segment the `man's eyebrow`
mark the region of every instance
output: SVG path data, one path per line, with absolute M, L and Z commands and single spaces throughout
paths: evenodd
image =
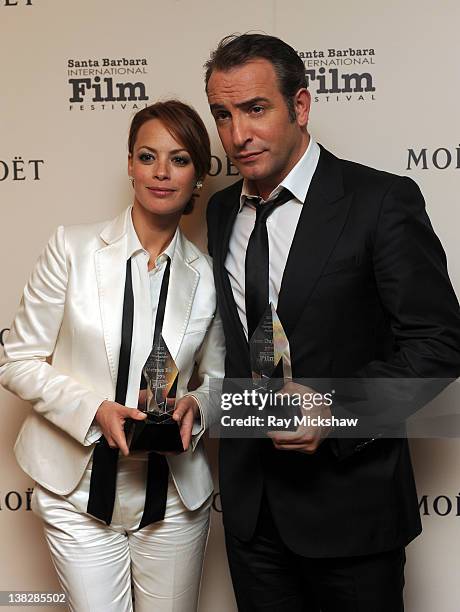
M 251 106 L 255 104 L 265 102 L 263 103 L 267 103 L 270 101 L 265 97 L 261 96 L 257 96 L 255 97 L 250 99 L 246 101 L 241 102 L 235 105 L 239 108 L 246 108 Z
M 241 108 L 245 109 L 255 104 L 264 102 L 265 103 L 269 103 L 268 99 L 262 96 L 258 96 L 235 104 L 236 108 Z M 209 105 L 211 110 L 225 110 L 226 106 L 222 104 L 217 103 L 213 103 Z
M 218 110 L 225 109 L 225 106 L 221 104 L 217 103 L 213 103 L 211 104 L 210 105 L 210 111 L 215 110 L 220 109 Z

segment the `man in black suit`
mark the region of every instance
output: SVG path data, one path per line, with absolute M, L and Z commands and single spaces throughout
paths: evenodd
M 372 413 L 374 418 L 352 436 L 340 436 L 327 425 L 269 434 L 271 439 L 223 439 L 220 446 L 220 485 L 228 555 L 239 611 L 398 612 L 403 609 L 404 547 L 422 531 L 407 439 L 383 434 L 386 426 L 404 423 L 404 419 L 460 373 L 460 323 L 458 303 L 448 277 L 444 252 L 429 222 L 420 190 L 412 180 L 339 159 L 314 142 L 307 130 L 310 101 L 303 64 L 291 46 L 272 36 L 250 34 L 224 38 L 206 65 L 206 92 L 224 149 L 244 179 L 212 196 L 208 209 L 209 252 L 213 256 L 218 299 L 226 336 L 226 378 L 251 378 L 248 343 L 261 312 L 258 302 L 274 304 L 290 344 L 293 380 L 283 389 L 290 393 L 309 391 L 296 380 L 307 377 L 337 381 L 341 399 L 330 407 L 323 403 L 316 413 L 325 417 Z M 397 392 L 371 381 L 398 381 Z M 346 381 L 363 381 L 363 387 L 355 383 L 346 391 Z

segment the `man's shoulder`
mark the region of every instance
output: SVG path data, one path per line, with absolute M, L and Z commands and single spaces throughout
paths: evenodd
M 208 227 L 218 224 L 230 213 L 229 211 L 238 203 L 241 191 L 243 181 L 241 179 L 227 187 L 214 193 L 209 199 L 206 213 L 207 219 Z
M 322 153 L 332 161 L 340 166 L 341 169 L 345 187 L 349 187 L 354 189 L 359 188 L 384 189 L 399 181 L 412 181 L 407 177 L 351 160 L 339 158 L 322 147 Z
M 210 204 L 214 202 L 233 202 L 240 196 L 243 180 L 241 179 L 234 183 L 214 193 L 211 197 L 209 201 Z

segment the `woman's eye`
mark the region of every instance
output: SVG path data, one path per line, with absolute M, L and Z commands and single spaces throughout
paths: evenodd
M 153 160 L 154 159 L 152 154 L 151 153 L 143 152 L 139 154 L 139 157 L 140 161 L 145 162 L 149 162 Z
M 172 161 L 176 164 L 182 166 L 183 166 L 187 165 L 190 161 L 190 159 L 186 157 L 180 156 L 175 156 Z

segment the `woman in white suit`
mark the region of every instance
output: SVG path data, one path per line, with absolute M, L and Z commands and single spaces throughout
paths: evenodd
M 208 530 L 212 483 L 209 468 L 199 439 L 214 417 L 208 393 L 210 379 L 223 377 L 223 335 L 218 317 L 210 260 L 185 238 L 178 227 L 181 215 L 188 212 L 210 166 L 210 146 L 206 128 L 194 110 L 179 101 L 159 102 L 136 113 L 130 129 L 128 167 L 134 190 L 134 204 L 111 222 L 58 228 L 39 259 L 29 281 L 7 339 L 0 370 L 0 383 L 33 406 L 18 436 L 14 451 L 20 465 L 36 482 L 31 508 L 43 519 L 45 534 L 57 572 L 71 610 L 110 612 L 132 610 L 132 588 L 136 611 L 193 611 L 197 604 L 203 557 Z M 138 409 L 142 369 L 160 333 L 178 368 L 174 421 L 179 425 L 184 453 L 129 452 L 125 435 L 125 420 L 142 421 L 146 414 Z M 196 362 L 201 385 L 190 393 L 187 389 Z

